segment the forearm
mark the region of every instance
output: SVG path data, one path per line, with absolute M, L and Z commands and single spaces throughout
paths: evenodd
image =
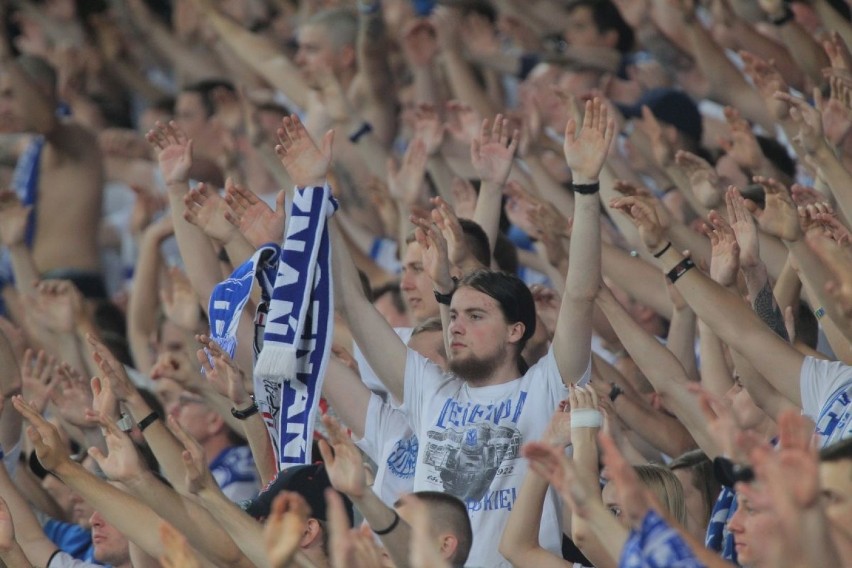
M 785 326 L 783 314 L 777 305 L 765 266 L 761 261 L 755 266 L 742 269 L 748 290 L 749 299 L 755 312 L 766 325 L 780 337 L 786 341 L 790 340 Z
M 139 256 L 135 267 L 133 285 L 131 289 L 128 302 L 127 315 L 128 338 L 132 355 L 137 369 L 143 373 L 148 373 L 154 362 L 149 346 L 149 341 L 156 329 L 156 317 L 159 300 L 157 292 L 159 288 L 158 281 L 158 276 L 161 260 L 159 248 L 160 240 L 154 238 L 147 232 L 142 240 Z
M 9 255 L 15 280 L 15 288 L 21 295 L 26 297 L 34 294 L 34 288 L 33 284 L 40 279 L 40 274 L 34 262 L 30 249 L 24 243 L 8 247 Z
M 371 393 L 357 374 L 335 358 L 331 357 L 323 384 L 323 395 L 334 409 L 342 421 L 351 431 L 355 438 L 363 438 L 365 434 L 365 428 Z
M 846 219 L 852 219 L 852 192 L 850 188 L 852 184 L 852 177 L 830 147 L 825 141 L 812 156 L 813 160 L 826 182 L 840 210 Z
M 844 315 L 835 301 L 825 292 L 825 285 L 831 278 L 829 271 L 809 248 L 802 238 L 797 241 L 786 243 L 791 254 L 798 264 L 800 277 L 812 295 L 810 297 L 826 310 L 826 314 L 843 334 L 847 342 L 852 340 L 852 322 Z
M 184 219 L 185 206 L 183 199 L 187 192 L 188 187 L 186 183 L 169 184 L 168 193 L 174 229 L 174 233 L 182 259 L 186 268 L 187 275 L 202 304 L 206 304 L 209 299 L 213 289 L 222 279 L 219 270 L 219 261 L 208 237 L 199 229 Z
M 40 524 L 26 501 L 10 478 L 4 464 L 0 460 L 0 493 L 6 502 L 12 517 L 17 541 L 25 551 L 27 557 L 37 566 L 46 566 L 50 557 L 57 548 L 45 535 Z M 15 566 L 13 563 L 8 566 Z
M 348 321 L 355 341 L 361 348 L 379 378 L 398 401 L 403 401 L 404 393 L 404 385 L 403 380 L 407 355 L 407 349 L 393 330 L 364 295 L 357 272 L 335 221 L 333 219 L 329 227 L 332 238 L 332 259 L 333 263 L 335 300 L 340 302 L 338 306 Z
M 723 344 L 709 326 L 699 319 L 699 335 L 701 359 L 701 384 L 703 388 L 712 394 L 721 397 L 725 395 L 733 384 L 732 373 L 727 363 Z
M 364 495 L 360 497 L 350 497 L 355 505 L 372 529 L 380 531 L 388 529 L 396 520 L 399 515 L 384 503 L 372 490 L 366 489 Z M 380 536 L 381 541 L 397 568 L 404 568 L 410 566 L 409 559 L 409 551 L 411 544 L 411 528 L 405 521 L 399 520 L 395 528 L 387 534 Z
M 209 513 L 199 505 L 188 499 L 179 495 L 146 470 L 127 482 L 127 486 L 133 495 L 149 506 L 164 520 L 168 522 L 185 536 L 189 544 L 218 565 L 231 566 L 249 566 L 248 561 L 231 538 Z
M 797 22 L 793 20 L 783 25 L 778 27 L 780 36 L 788 51 L 798 66 L 807 77 L 817 85 L 822 84 L 825 80 L 821 73 L 823 69 L 830 66 L 830 62 L 824 48 Z
M 747 359 L 733 347 L 731 351 L 732 362 L 740 380 L 756 405 L 770 417 L 776 417 L 785 409 L 794 408 L 794 404 L 781 393 L 754 368 Z
M 205 15 L 222 40 L 252 69 L 299 107 L 306 108 L 309 90 L 302 77 L 298 67 L 283 54 L 279 46 L 262 36 L 251 32 L 211 8 L 205 10 Z
M 23 568 L 31 568 L 33 566 L 17 541 L 13 541 L 12 546 L 8 550 L 0 549 L 0 560 L 6 567 Z
M 773 289 L 773 294 L 780 309 L 784 312 L 787 307 L 792 307 L 794 314 L 797 312 L 800 302 L 802 284 L 796 271 L 791 262 L 786 261 Z
M 224 495 L 218 487 L 206 487 L 199 492 L 198 496 L 202 504 L 227 532 L 249 560 L 258 568 L 269 568 L 269 563 L 266 555 L 262 529 L 262 525 L 246 513 Z
M 695 353 L 695 346 L 697 318 L 692 310 L 687 307 L 683 309 L 675 309 L 671 318 L 666 347 L 677 359 L 682 366 L 688 380 L 696 382 L 700 380 Z
M 486 234 L 491 250 L 492 255 L 499 232 L 500 215 L 502 208 L 502 187 L 490 182 L 483 181 L 481 185 L 479 194 L 476 201 L 476 206 L 473 219 L 483 230 Z
M 255 252 L 255 248 L 240 232 L 235 230 L 234 235 L 225 245 L 225 249 L 228 255 L 231 265 L 235 267 L 241 266 L 245 261 L 252 257 Z
M 453 97 L 472 107 L 483 117 L 493 116 L 495 111 L 486 94 L 477 81 L 469 63 L 464 59 L 459 50 L 455 49 L 445 49 L 443 55 L 444 67 L 447 75 L 447 79 L 452 91 Z
M 606 243 L 602 243 L 602 269 L 603 275 L 615 283 L 632 297 L 641 303 L 651 308 L 658 314 L 667 319 L 672 318 L 673 306 L 671 300 L 664 286 L 658 269 L 651 264 L 638 257 L 633 257 L 625 251 L 613 245 Z
M 554 179 L 543 165 L 539 156 L 532 154 L 523 159 L 527 166 L 535 188 L 537 189 L 541 196 L 554 205 L 563 215 L 568 216 L 572 215 L 574 210 L 574 198 L 573 194 Z
M 549 485 L 547 481 L 530 470 L 522 483 L 515 505 L 510 514 L 499 545 L 499 551 L 514 566 L 521 568 L 560 566 L 564 566 L 564 562 L 540 546 L 539 535 L 542 512 Z
M 852 45 L 852 24 L 845 18 L 826 0 L 813 0 L 812 5 L 824 27 L 839 34 L 847 46 Z
M 80 465 L 69 460 L 58 467 L 55 472 L 58 477 L 103 516 L 106 521 L 126 537 L 140 546 L 146 553 L 158 558 L 163 555 L 164 549 L 158 533 L 160 518 L 150 508 L 134 497 L 95 476 Z
M 274 480 L 278 472 L 278 465 L 266 425 L 261 414 L 259 412 L 242 421 L 243 432 L 248 443 L 263 487 Z
M 179 493 L 186 494 L 185 468 L 182 457 L 183 447 L 173 436 L 164 423 L 165 417 L 160 417 L 148 426 L 143 433 L 145 440 L 158 460 L 161 470 L 166 478 Z M 151 414 L 152 410 L 137 392 L 126 401 L 125 405 L 137 424 Z
M 709 433 L 701 425 L 702 417 L 697 401 L 690 410 L 694 414 L 686 414 L 682 409 L 687 407 L 688 402 L 685 396 L 666 400 L 678 418 L 677 420 L 666 414 L 656 411 L 638 398 L 625 394 L 616 399 L 615 408 L 618 415 L 631 430 L 658 451 L 670 456 L 677 456 L 698 446 L 709 455 L 717 455 Z M 687 420 L 691 423 L 689 430 L 680 420 Z
M 364 75 L 366 85 L 368 113 L 377 136 L 386 147 L 393 141 L 395 130 L 395 110 L 393 105 L 386 104 L 387 93 L 393 92 L 393 75 L 388 60 L 388 39 L 380 3 L 376 2 L 377 10 L 370 12 L 360 9 L 358 32 L 356 43 L 359 73 Z

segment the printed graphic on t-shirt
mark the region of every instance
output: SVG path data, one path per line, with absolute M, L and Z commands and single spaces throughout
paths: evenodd
M 469 505 L 483 499 L 497 476 L 511 475 L 513 468 L 512 462 L 519 457 L 523 438 L 517 426 L 527 395 L 526 391 L 520 391 L 517 400 L 510 398 L 495 404 L 460 403 L 454 399 L 447 399 L 435 425 L 428 430 L 423 464 L 434 469 L 434 474 L 429 474 L 429 480 L 434 483 L 441 483 L 445 491 L 465 501 Z
M 850 393 L 852 386 L 847 384 L 827 399 L 821 410 L 816 423 L 816 432 L 820 436 L 821 444 L 824 447 L 849 436 L 850 404 L 851 400 Z
M 399 478 L 404 479 L 412 479 L 415 473 L 419 444 L 416 435 L 409 436 L 411 437 L 401 439 L 396 443 L 387 460 L 387 468 L 390 473 Z

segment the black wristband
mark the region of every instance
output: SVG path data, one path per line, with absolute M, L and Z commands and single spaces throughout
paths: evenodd
M 354 144 L 357 143 L 360 138 L 370 133 L 373 129 L 370 123 L 364 122 L 360 127 L 360 128 L 353 133 L 349 135 L 350 142 Z
M 383 536 L 388 534 L 392 532 L 399 525 L 400 517 L 396 511 L 393 511 L 394 515 L 394 519 L 389 527 L 383 530 L 373 530 L 374 533 L 379 536 Z
M 159 415 L 155 410 L 137 423 L 138 429 L 139 427 L 140 432 L 144 432 L 145 429 L 161 417 Z
M 233 417 L 239 420 L 244 420 L 253 415 L 258 413 L 259 409 L 257 404 L 255 401 L 253 395 L 251 398 L 252 404 L 248 408 L 241 410 L 231 407 L 231 413 Z
M 654 258 L 659 258 L 667 251 L 671 248 L 672 244 L 671 242 L 668 242 L 665 247 L 656 253 L 652 253 Z
M 571 187 L 572 191 L 576 193 L 583 195 L 590 195 L 598 193 L 600 189 L 600 185 L 599 182 L 595 182 L 587 184 L 576 184 L 572 182 Z
M 694 262 L 689 258 L 685 258 L 680 262 L 671 270 L 666 274 L 671 283 L 673 284 L 681 277 L 687 272 L 691 269 L 695 267 Z
M 441 304 L 449 306 L 454 293 L 460 279 L 456 277 L 452 277 L 453 285 L 453 290 L 446 294 L 440 292 L 436 290 L 433 290 L 434 295 L 437 302 Z
M 779 27 L 784 25 L 795 19 L 795 15 L 789 6 L 790 5 L 785 5 L 785 10 L 783 15 L 776 18 L 770 18 L 770 22 L 775 26 Z
M 621 387 L 614 383 L 612 383 L 610 392 L 608 396 L 609 396 L 611 402 L 614 403 L 618 397 L 624 393 L 624 391 Z

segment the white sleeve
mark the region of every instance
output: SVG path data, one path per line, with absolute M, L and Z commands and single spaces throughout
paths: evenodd
M 535 365 L 529 369 L 528 374 L 543 375 L 542 379 L 534 379 L 534 384 L 546 384 L 551 400 L 557 402 L 563 400 L 568 397 L 569 391 L 562 378 L 553 351 L 553 346 L 551 346 L 546 355 L 539 360 Z M 583 386 L 587 384 L 591 378 L 591 356 L 584 373 L 576 385 Z
M 375 463 L 380 463 L 381 456 L 380 453 L 383 447 L 384 425 L 385 421 L 383 416 L 385 404 L 379 396 L 375 394 L 371 394 L 364 423 L 364 436 L 355 442 L 356 446 L 364 452 Z
M 7 451 L 5 448 L 0 448 L 0 452 L 3 456 L 3 463 L 10 477 L 14 479 L 18 465 L 22 449 L 22 445 L 20 441 Z
M 828 361 L 806 356 L 803 362 L 800 377 L 800 385 L 803 413 L 812 419 L 816 420 L 822 408 L 831 395 L 843 386 L 852 383 L 852 367 L 837 361 Z
M 47 568 L 102 568 L 100 564 L 95 564 L 79 560 L 67 553 L 62 551 L 56 551 L 50 559 L 47 565 Z

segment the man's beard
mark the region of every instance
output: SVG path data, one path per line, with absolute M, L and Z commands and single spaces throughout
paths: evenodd
M 497 369 L 503 362 L 506 356 L 507 350 L 505 345 L 502 345 L 500 349 L 488 357 L 478 357 L 471 355 L 462 359 L 451 358 L 449 362 L 449 370 L 454 373 L 458 377 L 475 386 L 487 382 L 494 374 Z

